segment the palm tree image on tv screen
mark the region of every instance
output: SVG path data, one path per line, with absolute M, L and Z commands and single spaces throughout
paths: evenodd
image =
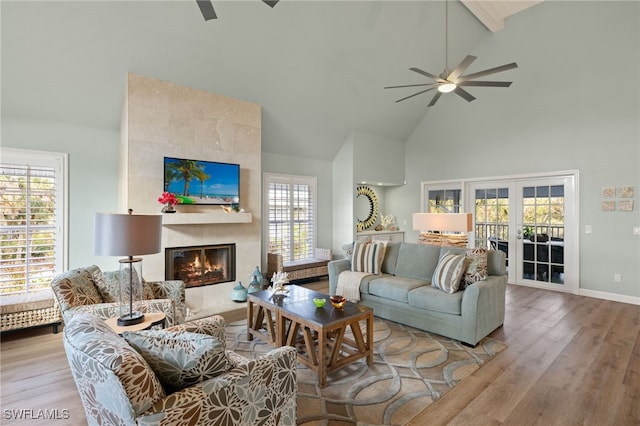
M 172 193 L 178 198 L 179 204 L 195 204 L 230 205 L 239 203 L 239 188 L 240 168 L 238 164 L 183 159 L 164 157 L 164 191 Z

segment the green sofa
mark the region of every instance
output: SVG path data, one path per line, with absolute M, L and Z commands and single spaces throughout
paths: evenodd
M 431 280 L 439 260 L 446 252 L 463 253 L 464 249 L 412 243 L 388 243 L 380 274 L 365 277 L 360 284 L 360 303 L 374 309 L 374 315 L 423 330 L 458 340 L 468 345 L 474 346 L 491 332 L 503 324 L 505 312 L 505 298 L 507 279 L 505 254 L 498 250 L 489 250 L 487 258 L 487 279 L 467 286 L 464 290 L 451 294 L 431 286 Z M 350 259 L 342 259 L 329 262 L 330 293 L 335 295 L 339 274 L 352 268 Z

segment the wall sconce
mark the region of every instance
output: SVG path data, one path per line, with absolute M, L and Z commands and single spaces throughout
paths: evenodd
M 133 310 L 142 299 L 142 259 L 133 256 L 159 253 L 161 249 L 162 215 L 132 215 L 133 211 L 129 209 L 127 214 L 112 214 L 96 213 L 94 224 L 94 254 L 106 256 L 128 256 L 119 260 L 120 266 L 120 287 L 119 298 L 120 316 L 117 322 L 118 326 L 128 326 L 144 322 L 144 313 Z
M 467 233 L 472 230 L 472 213 L 414 213 L 412 218 L 413 222 L 413 229 L 420 231 L 418 242 L 424 244 L 434 244 L 442 246 L 463 247 L 467 247 Z M 458 232 L 462 234 L 452 234 L 452 232 Z

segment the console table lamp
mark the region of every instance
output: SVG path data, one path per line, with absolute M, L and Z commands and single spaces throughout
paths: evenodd
M 118 326 L 128 326 L 144 322 L 144 314 L 134 310 L 134 303 L 142 301 L 142 259 L 133 256 L 160 253 L 161 247 L 162 215 L 134 215 L 130 208 L 127 214 L 114 214 L 96 213 L 94 224 L 94 254 L 106 256 L 128 256 L 119 260 L 120 266 L 120 290 L 119 294 L 120 316 L 117 321 Z
M 472 217 L 471 213 L 413 213 L 413 229 L 421 231 L 418 242 L 425 244 L 437 244 L 442 246 L 467 247 L 467 232 L 472 231 Z M 463 234 L 451 234 L 451 232 L 459 232 Z M 435 234 L 433 231 L 439 231 Z

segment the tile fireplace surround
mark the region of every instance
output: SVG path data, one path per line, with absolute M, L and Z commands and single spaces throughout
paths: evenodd
M 129 73 L 126 100 L 122 117 L 120 160 L 120 210 L 131 208 L 137 213 L 158 213 L 162 206 L 156 201 L 163 188 L 163 157 L 171 157 L 215 161 L 240 164 L 240 205 L 247 213 L 226 213 L 217 205 L 177 205 L 177 214 L 163 214 L 162 253 L 145 257 L 143 274 L 147 280 L 164 280 L 165 248 L 235 243 L 236 247 L 236 273 L 234 281 L 186 289 L 186 299 L 190 320 L 241 308 L 246 305 L 230 301 L 230 294 L 237 281 L 248 282 L 252 272 L 261 261 L 261 113 L 259 105 Z

